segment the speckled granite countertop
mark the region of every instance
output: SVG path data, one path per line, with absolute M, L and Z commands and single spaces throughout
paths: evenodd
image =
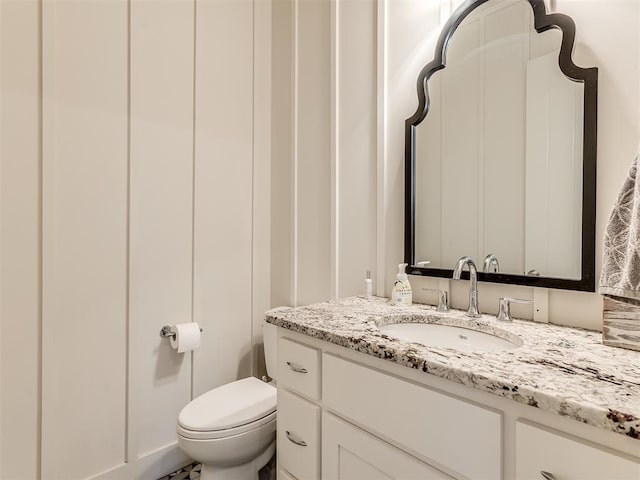
M 387 299 L 377 298 L 367 300 L 358 296 L 296 308 L 282 307 L 266 312 L 267 322 L 296 332 L 384 359 L 462 384 L 640 440 L 640 353 L 602 345 L 600 333 L 584 330 L 518 320 L 511 323 L 498 322 L 494 316 L 486 315 L 474 320 L 468 318 L 461 311 L 438 314 L 432 306 L 415 304 L 410 307 L 397 307 L 389 304 Z M 524 342 L 519 348 L 493 352 L 467 352 L 400 341 L 382 334 L 378 328 L 381 324 L 417 321 L 464 326 L 511 339 L 516 335 Z

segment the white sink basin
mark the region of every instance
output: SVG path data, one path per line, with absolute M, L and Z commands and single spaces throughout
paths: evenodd
M 500 351 L 518 348 L 523 343 L 516 337 L 511 340 L 487 333 L 451 325 L 432 323 L 391 323 L 378 326 L 380 332 L 390 337 L 405 341 L 420 343 L 427 346 L 450 348 L 467 352 L 483 352 Z

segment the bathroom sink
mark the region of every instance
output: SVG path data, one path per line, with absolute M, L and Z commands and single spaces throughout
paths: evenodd
M 518 348 L 522 345 L 521 340 L 516 336 L 507 332 L 502 332 L 505 338 L 496 335 L 467 328 L 439 323 L 426 323 L 404 322 L 402 323 L 390 323 L 378 326 L 380 332 L 387 336 L 404 341 L 420 343 L 427 346 L 450 348 L 467 352 L 483 352 L 500 351 Z

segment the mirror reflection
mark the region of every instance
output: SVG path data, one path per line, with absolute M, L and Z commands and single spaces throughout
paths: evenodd
M 532 6 L 525 0 L 495 0 L 479 6 L 464 19 L 450 39 L 446 54 L 446 67 L 432 75 L 428 82 L 430 104 L 427 116 L 415 128 L 415 262 L 428 262 L 428 268 L 452 269 L 460 257 L 468 255 L 484 272 L 572 279 L 581 279 L 582 240 L 584 84 L 570 79 L 561 72 L 558 61 L 563 32 L 553 29 L 540 33 L 535 32 Z

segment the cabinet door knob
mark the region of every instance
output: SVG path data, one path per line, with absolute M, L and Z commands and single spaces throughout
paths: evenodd
M 290 362 L 287 361 L 286 363 L 291 369 L 292 370 L 297 373 L 307 374 L 308 373 L 307 369 L 295 366 Z
M 550 473 L 545 471 L 541 471 L 540 473 L 545 480 L 555 480 L 555 479 L 554 475 Z
M 307 443 L 305 441 L 301 440 L 297 440 L 292 437 L 289 431 L 286 431 L 286 435 L 288 440 L 293 443 L 299 446 L 306 447 L 307 445 Z

